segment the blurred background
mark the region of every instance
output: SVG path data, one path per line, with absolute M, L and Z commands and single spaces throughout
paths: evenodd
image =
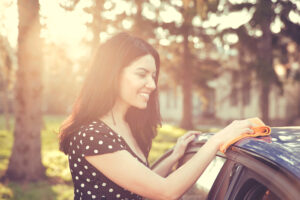
M 275 126 L 300 125 L 300 0 L 148 0 L 30 0 L 1 0 L 0 5 L 0 177 L 0 199 L 73 199 L 72 185 L 66 157 L 58 151 L 57 133 L 61 122 L 70 113 L 73 102 L 79 91 L 95 48 L 120 31 L 127 31 L 146 40 L 159 51 L 161 59 L 161 70 L 158 87 L 161 113 L 164 123 L 155 139 L 149 159 L 150 163 L 173 145 L 177 138 L 187 130 L 215 131 L 233 120 L 259 116 L 268 125 Z

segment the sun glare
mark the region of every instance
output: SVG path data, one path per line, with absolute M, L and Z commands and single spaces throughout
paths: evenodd
M 203 25 L 206 28 L 216 26 L 218 26 L 218 29 L 221 30 L 231 27 L 233 28 L 237 28 L 242 25 L 246 23 L 251 19 L 253 13 L 254 12 L 250 10 L 250 12 L 246 9 L 244 9 L 244 10 L 236 12 L 233 12 L 225 16 L 218 16 L 215 14 L 211 14 L 209 20 L 204 22 Z
M 41 23 L 45 26 L 45 30 L 44 30 L 42 35 L 46 40 L 50 42 L 67 43 L 71 44 L 75 42 L 78 42 L 84 38 L 87 33 L 87 29 L 85 23 L 92 20 L 90 15 L 85 13 L 81 7 L 85 5 L 78 5 L 77 9 L 71 12 L 66 11 L 58 5 L 56 1 L 40 0 L 41 6 L 40 10 L 42 21 L 41 19 Z
M 176 22 L 177 23 L 182 23 L 183 19 L 181 14 L 173 7 L 166 5 L 165 5 L 163 10 L 161 11 L 160 11 L 159 15 L 163 22 L 164 21 L 166 23 Z
M 18 28 L 18 17 L 17 6 L 17 2 L 12 0 L 1 0 L 0 5 L 0 35 L 7 37 L 8 40 L 13 49 L 14 48 L 15 48 L 17 44 Z

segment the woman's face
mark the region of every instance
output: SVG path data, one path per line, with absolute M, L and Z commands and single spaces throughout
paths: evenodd
M 145 109 L 151 93 L 155 90 L 156 86 L 155 81 L 156 72 L 156 68 L 155 61 L 152 55 L 148 54 L 138 58 L 126 67 L 122 71 L 120 82 L 120 100 L 124 103 L 128 105 L 129 107 L 132 106 L 136 107 L 140 109 Z

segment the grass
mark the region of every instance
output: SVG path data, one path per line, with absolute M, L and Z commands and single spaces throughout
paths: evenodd
M 41 181 L 34 183 L 20 183 L 14 182 L 4 183 L 0 183 L 0 200 L 6 200 L 10 199 L 19 200 L 55 200 L 69 200 L 73 199 L 73 188 L 70 171 L 69 172 L 67 156 L 58 150 L 58 143 L 57 134 L 59 126 L 64 118 L 63 116 L 44 116 L 44 127 L 41 134 L 42 138 L 42 162 L 46 168 L 46 174 L 48 178 L 47 180 Z M 149 157 L 150 164 L 160 157 L 161 155 L 175 144 L 178 137 L 185 133 L 185 130 L 169 125 L 164 125 L 158 129 L 158 134 L 154 140 Z M 0 177 L 4 174 L 8 164 L 13 142 L 13 131 L 5 130 L 4 121 L 3 116 L 0 116 Z M 10 124 L 14 124 L 12 120 Z

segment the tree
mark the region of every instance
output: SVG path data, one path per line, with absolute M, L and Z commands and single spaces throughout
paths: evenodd
M 39 6 L 39 1 L 37 0 L 28 1 L 24 0 L 18 0 L 19 24 L 18 49 L 17 55 L 18 57 L 18 68 L 16 77 L 15 104 L 15 119 L 14 140 L 12 152 L 7 170 L 4 178 L 17 181 L 34 181 L 45 178 L 45 169 L 41 161 L 41 139 L 40 135 L 42 124 L 42 113 L 41 109 L 42 97 L 42 58 L 41 47 L 42 43 L 40 37 Z
M 250 21 L 235 29 L 231 28 L 224 30 L 222 34 L 230 33 L 234 33 L 238 35 L 239 39 L 239 49 L 242 53 L 244 48 L 248 52 L 253 59 L 249 64 L 249 68 L 256 73 L 256 76 L 260 83 L 260 103 L 261 117 L 265 123 L 269 123 L 269 99 L 270 87 L 273 83 L 281 87 L 281 84 L 275 72 L 273 62 L 275 58 L 279 58 L 283 63 L 286 58 L 286 45 L 283 41 L 289 38 L 293 40 L 299 44 L 300 42 L 299 37 L 300 25 L 292 22 L 289 15 L 292 11 L 299 14 L 299 10 L 296 5 L 296 4 L 291 1 L 278 0 L 274 1 L 268 0 L 252 2 L 245 0 L 238 3 L 233 3 L 229 2 L 225 3 L 226 9 L 220 12 L 225 15 L 228 10 L 232 12 L 241 11 L 245 9 L 253 12 Z M 280 20 L 282 24 L 281 30 L 278 32 L 271 30 L 272 25 L 276 20 Z
M 118 30 L 126 30 L 132 32 L 142 38 L 149 41 L 152 45 L 157 47 L 159 50 L 163 48 L 158 45 L 160 37 L 155 30 L 162 27 L 165 30 L 169 31 L 171 37 L 180 36 L 184 38 L 180 45 L 176 45 L 171 47 L 183 49 L 174 57 L 180 57 L 180 67 L 177 68 L 173 66 L 172 71 L 178 71 L 176 74 L 178 75 L 184 96 L 183 111 L 183 115 L 181 125 L 184 128 L 189 129 L 193 129 L 192 118 L 192 88 L 194 84 L 193 79 L 192 68 L 196 66 L 200 62 L 194 62 L 191 58 L 198 58 L 192 56 L 192 42 L 188 40 L 190 36 L 195 36 L 199 37 L 203 40 L 208 39 L 202 28 L 196 28 L 192 26 L 192 18 L 199 14 L 205 19 L 207 12 L 217 5 L 217 0 L 210 0 L 209 3 L 200 0 L 194 1 L 184 1 L 184 6 L 177 6 L 172 4 L 173 2 L 168 2 L 160 1 L 160 6 L 154 6 L 149 2 L 145 0 L 132 0 L 125 2 L 131 6 L 132 10 L 127 12 L 120 13 L 113 17 L 114 19 L 109 21 L 109 26 L 111 26 Z M 109 10 L 112 11 L 119 6 L 115 3 L 112 3 L 108 1 L 97 1 L 97 5 L 94 1 L 93 6 L 84 10 L 93 16 L 92 22 L 86 25 L 92 29 L 94 38 L 93 43 L 95 44 L 100 31 L 106 31 L 108 21 L 103 14 L 107 9 L 103 9 L 103 4 L 107 3 L 111 3 Z M 159 12 L 164 9 L 164 6 L 175 7 L 182 15 L 184 19 L 184 22 L 178 26 L 173 22 L 171 23 L 167 23 L 158 16 Z M 68 10 L 73 10 L 78 2 L 81 0 L 70 0 L 67 6 L 61 5 Z M 148 17 L 142 12 L 146 10 L 152 10 L 152 11 L 156 17 Z M 131 28 L 125 29 L 123 25 L 124 20 L 132 24 Z M 161 57 L 162 61 L 173 62 L 165 58 L 165 54 L 162 52 Z M 168 65 L 167 63 L 162 63 L 162 67 Z M 196 8 L 192 5 L 197 5 Z
M 180 43 L 181 47 L 178 47 L 183 50 L 176 56 L 182 57 L 180 64 L 177 64 L 179 67 L 176 74 L 182 87 L 183 99 L 183 114 L 181 122 L 181 127 L 187 129 L 193 129 L 192 102 L 192 94 L 193 86 L 198 85 L 196 86 L 205 88 L 207 86 L 205 82 L 201 81 L 197 77 L 198 73 L 192 73 L 196 71 L 210 72 L 206 70 L 202 70 L 203 65 L 207 64 L 207 57 L 201 60 L 197 55 L 199 53 L 193 48 L 194 42 L 189 40 L 192 37 L 196 37 L 205 44 L 210 43 L 212 39 L 205 31 L 203 27 L 195 27 L 192 22 L 195 17 L 200 16 L 204 21 L 206 18 L 208 13 L 215 10 L 218 4 L 217 0 L 204 1 L 200 0 L 183 0 L 183 6 L 172 5 L 172 2 L 169 3 L 182 15 L 183 21 L 180 25 L 173 22 L 169 23 L 161 22 L 158 23 L 158 26 L 160 26 L 167 30 L 173 36 L 179 36 L 183 38 L 182 42 Z M 218 64 L 215 62 L 212 66 L 216 66 Z

